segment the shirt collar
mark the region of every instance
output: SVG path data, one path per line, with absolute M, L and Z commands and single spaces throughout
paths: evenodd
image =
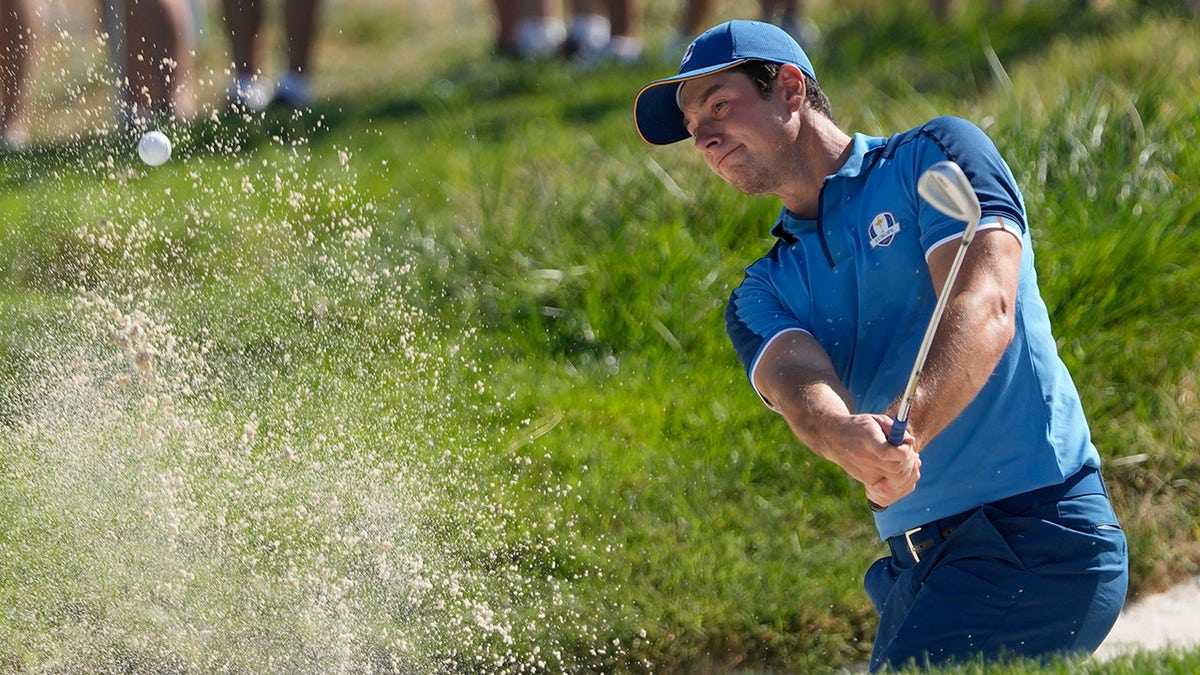
M 873 153 L 888 141 L 883 137 L 871 137 L 857 132 L 852 138 L 851 153 L 839 171 L 826 179 L 827 183 L 831 178 L 854 178 L 861 174 L 873 161 Z
M 825 184 L 837 179 L 855 179 L 873 164 L 877 151 L 886 144 L 888 138 L 868 136 L 857 132 L 852 138 L 850 154 L 838 172 L 825 178 Z M 793 240 L 802 233 L 815 231 L 818 226 L 818 219 L 797 217 L 785 207 L 781 211 L 771 232 L 775 237 L 787 240 Z

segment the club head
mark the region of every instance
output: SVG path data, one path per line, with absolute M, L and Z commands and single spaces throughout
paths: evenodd
M 967 242 L 972 236 L 981 216 L 981 206 L 975 191 L 959 165 L 951 160 L 937 162 L 930 167 L 919 177 L 917 189 L 920 196 L 942 213 L 967 223 L 968 227 L 963 236 Z

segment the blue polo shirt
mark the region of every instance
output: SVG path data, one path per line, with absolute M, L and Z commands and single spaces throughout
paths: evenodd
M 883 412 L 901 395 L 937 298 L 926 261 L 931 251 L 942 245 L 957 245 L 966 224 L 940 213 L 917 195 L 917 179 L 931 164 L 948 159 L 961 165 L 980 198 L 983 216 L 979 229 L 1004 228 L 1021 239 L 1023 247 L 1015 313 L 1016 334 L 980 394 L 941 434 L 924 444 L 921 476 L 914 492 L 875 516 L 881 538 L 999 499 L 1063 481 L 1085 465 L 1100 466 L 1077 391 L 1057 352 L 1046 307 L 1039 293 L 1023 198 L 1009 169 L 990 139 L 974 123 L 944 116 L 888 139 L 855 135 L 851 155 L 838 173 L 827 177 L 821 193 L 818 219 L 799 218 L 784 208 L 772 232 L 778 238 L 770 252 L 747 269 L 743 283 L 732 293 L 726 312 L 727 332 L 751 380 L 760 355 L 773 338 L 793 329 L 809 333 L 824 347 L 859 412 Z

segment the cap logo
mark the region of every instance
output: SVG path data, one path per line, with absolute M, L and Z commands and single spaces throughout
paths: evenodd
M 692 57 L 695 49 L 696 43 L 693 41 L 687 48 L 682 58 L 680 65 L 680 71 L 682 71 L 687 63 Z
M 900 230 L 900 225 L 891 212 L 883 212 L 874 217 L 869 226 L 869 240 L 872 248 L 885 247 L 891 244 L 895 236 Z

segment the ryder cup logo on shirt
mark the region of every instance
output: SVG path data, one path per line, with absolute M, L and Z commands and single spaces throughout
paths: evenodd
M 871 222 L 869 229 L 870 239 L 870 245 L 874 248 L 882 246 L 886 247 L 890 244 L 900 229 L 899 224 L 893 215 L 887 211 L 876 216 Z

